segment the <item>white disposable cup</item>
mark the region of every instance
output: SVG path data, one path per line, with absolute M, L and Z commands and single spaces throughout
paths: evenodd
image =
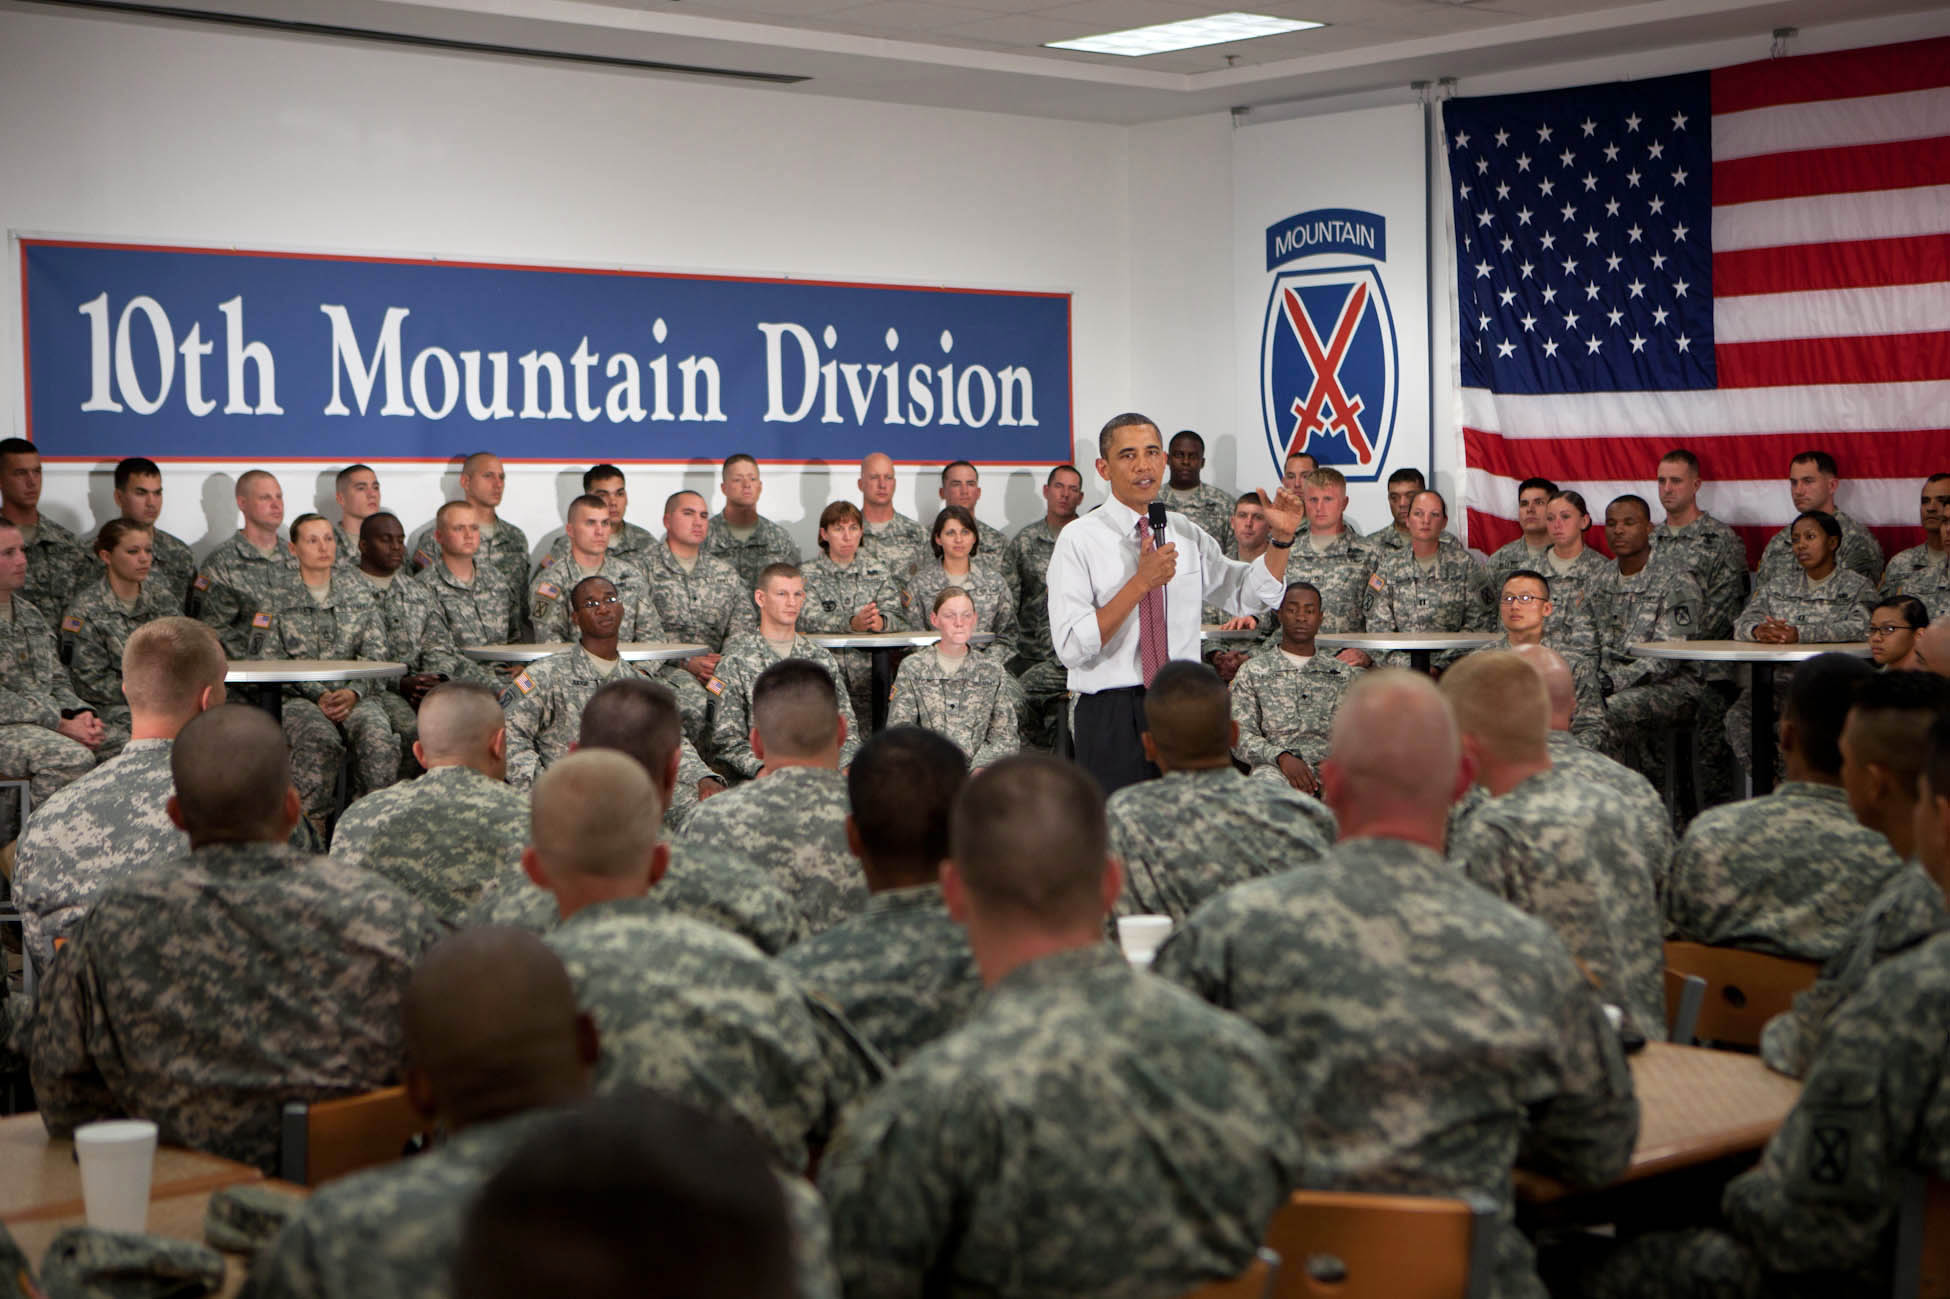
M 74 1143 L 80 1167 L 87 1225 L 98 1229 L 139 1233 L 144 1231 L 157 1141 L 157 1126 L 146 1120 L 111 1120 L 82 1125 L 74 1131 Z
M 1129 962 L 1140 967 L 1149 965 L 1156 951 L 1170 934 L 1173 922 L 1168 915 L 1134 915 L 1117 918 L 1117 928 L 1120 945 Z

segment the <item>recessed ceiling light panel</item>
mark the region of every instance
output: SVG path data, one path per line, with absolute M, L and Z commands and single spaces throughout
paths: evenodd
M 1050 48 L 1133 57 L 1190 49 L 1321 27 L 1323 23 L 1246 13 L 1230 12 L 1046 44 Z

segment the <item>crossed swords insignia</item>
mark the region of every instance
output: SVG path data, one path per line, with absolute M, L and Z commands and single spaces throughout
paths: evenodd
M 1340 431 L 1362 464 L 1369 464 L 1374 456 L 1357 420 L 1364 407 L 1359 397 L 1349 398 L 1338 374 L 1368 300 L 1368 284 L 1357 284 L 1341 308 L 1330 342 L 1324 345 L 1293 288 L 1282 288 L 1283 312 L 1315 373 L 1315 381 L 1305 400 L 1295 398 L 1289 411 L 1297 418 L 1288 440 L 1289 450 L 1304 448 L 1313 432 Z M 1323 408 L 1331 409 L 1331 415 L 1323 421 Z

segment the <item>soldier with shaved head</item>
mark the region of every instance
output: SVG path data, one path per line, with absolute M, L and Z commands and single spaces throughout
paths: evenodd
M 861 508 L 864 531 L 859 553 L 901 578 L 927 553 L 928 531 L 921 523 L 898 512 L 893 505 L 896 482 L 895 467 L 891 457 L 875 451 L 862 460 L 857 484 L 862 494 Z
M 709 529 L 708 505 L 700 494 L 687 490 L 674 493 L 666 500 L 663 522 L 666 536 L 662 544 L 652 547 L 641 561 L 666 635 L 676 641 L 705 645 L 706 653 L 663 665 L 658 674 L 678 695 L 687 736 L 701 751 L 708 750 L 708 719 L 712 697 L 704 691 L 730 638 L 757 625 L 752 586 L 743 582 L 729 562 L 703 552 Z

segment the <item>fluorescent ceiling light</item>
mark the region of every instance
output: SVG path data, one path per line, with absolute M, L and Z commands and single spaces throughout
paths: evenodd
M 1047 42 L 1046 47 L 1132 57 L 1190 49 L 1321 27 L 1323 23 L 1246 13 L 1229 12 L 1064 41 Z

